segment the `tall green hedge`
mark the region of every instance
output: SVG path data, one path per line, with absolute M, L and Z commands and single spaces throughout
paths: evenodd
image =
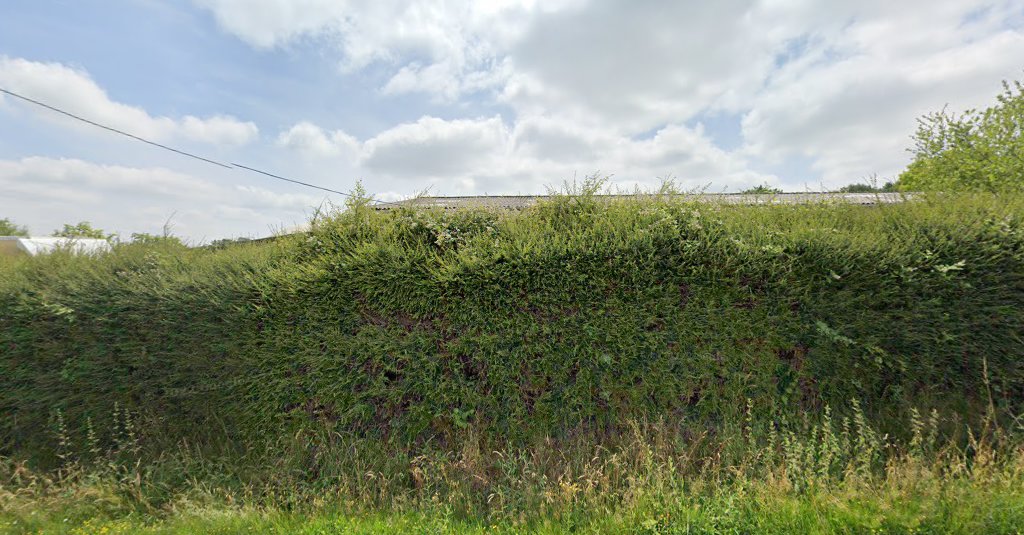
M 662 199 L 611 201 L 585 195 L 564 196 L 520 212 L 396 210 L 381 213 L 363 205 L 314 221 L 312 233 L 273 242 L 202 251 L 126 245 L 100 258 L 50 255 L 0 267 L 0 453 L 45 456 L 57 451 L 53 428 L 58 414 L 73 435 L 110 416 L 115 406 L 132 413 L 154 449 L 182 441 L 237 449 L 313 432 L 353 433 L 396 445 L 441 444 L 465 427 L 495 440 L 515 442 L 577 433 L 614 434 L 628 419 L 668 417 L 707 432 L 742 418 L 749 399 L 761 417 L 806 413 L 828 406 L 840 412 L 854 398 L 880 423 L 909 407 L 938 407 L 973 419 L 990 405 L 1020 410 L 1024 389 L 1024 197 L 923 197 L 893 206 L 804 205 L 740 207 Z

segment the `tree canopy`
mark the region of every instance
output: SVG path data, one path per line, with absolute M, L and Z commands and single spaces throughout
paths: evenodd
M 856 183 L 847 185 L 842 187 L 837 190 L 840 193 L 874 193 L 893 192 L 897 191 L 896 184 L 893 182 L 887 182 L 880 186 L 876 184 L 862 183 Z
M 115 234 L 107 234 L 101 229 L 93 227 L 91 223 L 86 220 L 74 225 L 68 224 L 64 224 L 63 228 L 53 232 L 53 236 L 72 238 L 90 238 L 110 240 L 114 238 Z
M 784 193 L 782 189 L 772 187 L 766 184 L 762 184 L 755 187 L 746 189 L 741 192 L 743 194 L 779 194 Z
M 0 236 L 18 236 L 27 237 L 29 234 L 27 227 L 18 225 L 8 218 L 0 219 Z
M 175 236 L 168 234 L 132 233 L 130 243 L 145 246 L 158 246 L 181 247 L 185 246 L 181 239 Z
M 915 158 L 899 178 L 900 189 L 927 191 L 982 191 L 997 192 L 1024 189 L 1024 85 L 1019 81 L 1011 83 L 1003 81 L 1003 93 L 996 97 L 996 104 L 983 110 L 970 109 L 958 115 L 944 110 L 926 115 L 919 119 L 919 127 L 913 137 L 915 144 L 911 150 Z

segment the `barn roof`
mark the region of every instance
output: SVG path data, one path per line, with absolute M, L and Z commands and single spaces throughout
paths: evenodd
M 806 193 L 751 194 L 723 193 L 683 194 L 671 196 L 686 199 L 745 205 L 776 204 L 807 204 L 827 201 L 861 205 L 889 204 L 902 202 L 909 194 L 897 193 L 833 193 L 812 192 Z M 552 198 L 548 195 L 503 195 L 499 196 L 466 196 L 420 197 L 392 203 L 374 205 L 374 209 L 389 210 L 402 207 L 425 208 L 433 207 L 447 209 L 473 208 L 521 209 L 534 205 L 539 201 Z M 598 199 L 623 200 L 662 197 L 657 194 L 641 194 L 639 195 L 595 195 Z

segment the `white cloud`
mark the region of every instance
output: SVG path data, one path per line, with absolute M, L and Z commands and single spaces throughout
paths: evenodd
M 949 104 L 956 110 L 993 103 L 1001 79 L 1014 78 L 1020 75 L 1019 51 L 1024 50 L 1024 33 L 1003 28 L 999 5 L 965 23 L 977 5 L 953 2 L 936 5 L 894 6 L 866 15 L 826 38 L 802 59 L 786 65 L 774 72 L 763 90 L 750 99 L 742 127 L 747 151 L 768 161 L 782 161 L 794 155 L 809 159 L 825 185 L 842 185 L 876 173 L 890 179 L 908 163 L 907 147 L 919 116 Z
M 366 169 L 388 176 L 405 177 L 439 177 L 460 175 L 488 168 L 497 164 L 508 143 L 509 133 L 500 117 L 447 121 L 432 117 L 422 117 L 417 122 L 399 125 L 383 132 L 365 142 L 362 164 Z
M 219 189 L 209 182 L 163 168 L 143 169 L 111 165 L 102 165 L 75 159 L 57 159 L 41 157 L 28 157 L 18 160 L 0 160 L 0 183 L 8 191 L 16 190 L 22 193 L 42 197 L 70 188 L 86 192 L 119 192 L 123 191 L 188 199 L 212 195 Z
M 516 124 L 514 142 L 517 154 L 527 157 L 552 162 L 559 162 L 580 165 L 590 165 L 602 155 L 616 146 L 616 138 L 605 129 L 597 128 L 586 128 L 572 122 L 544 116 L 530 116 L 519 119 Z
M 453 101 L 463 94 L 500 87 L 511 76 L 508 61 L 496 62 L 480 65 L 478 69 L 462 73 L 462 68 L 457 62 L 445 61 L 426 65 L 416 62 L 405 65 L 396 72 L 380 90 L 385 95 L 396 95 L 419 92 L 427 93 L 443 101 Z
M 481 121 L 470 119 L 440 123 L 399 125 L 363 147 L 363 164 L 372 171 L 393 175 L 462 173 L 472 166 L 479 177 L 491 175 L 498 160 L 509 177 L 540 164 L 561 170 L 606 162 L 638 165 L 623 171 L 633 173 L 662 168 L 652 163 L 659 158 L 694 158 L 686 167 L 695 172 L 703 166 L 721 170 L 711 147 L 674 149 L 655 157 L 653 145 L 629 141 L 659 135 L 663 144 L 682 135 L 700 117 L 719 112 L 742 118 L 741 142 L 747 159 L 731 154 L 724 158 L 746 165 L 745 175 L 730 162 L 726 175 L 708 178 L 720 184 L 739 176 L 772 176 L 757 170 L 796 160 L 809 162 L 825 183 L 853 181 L 872 173 L 895 174 L 907 162 L 905 148 L 918 116 L 948 103 L 961 108 L 990 102 L 1000 79 L 1020 77 L 1019 51 L 1024 50 L 1024 6 L 1013 0 L 886 1 L 728 0 L 721 2 L 604 2 L 593 0 L 425 3 L 406 0 L 381 1 L 195 0 L 214 14 L 223 28 L 258 47 L 281 46 L 304 37 L 316 37 L 336 48 L 347 72 L 382 64 L 389 77 L 379 89 L 384 97 L 422 91 L 441 101 L 481 102 L 509 106 L 514 111 L 510 148 L 489 128 L 465 141 L 447 142 L 444 137 Z M 352 140 L 307 129 L 293 132 L 285 144 L 298 144 L 323 155 L 352 150 Z M 492 100 L 469 94 L 492 90 Z M 452 178 L 452 188 L 466 187 L 467 182 Z
M 217 145 L 244 145 L 255 139 L 258 135 L 258 128 L 253 122 L 242 122 L 232 117 L 224 115 L 217 115 L 204 119 L 198 118 L 190 115 L 184 117 L 177 125 L 178 134 L 187 139 Z
M 229 116 L 221 115 L 205 118 L 186 116 L 178 120 L 167 117 L 153 117 L 142 108 L 113 101 L 101 87 L 84 71 L 75 69 L 60 63 L 44 63 L 0 55 L 0 86 L 84 117 L 88 119 L 156 141 L 183 139 L 219 145 L 243 145 L 257 138 L 258 129 L 254 123 L 241 121 Z M 33 107 L 41 116 L 70 125 L 79 125 L 71 119 L 52 112 Z M 80 125 L 84 129 L 92 127 Z
M 778 183 L 776 176 L 750 170 L 744 155 L 719 149 L 701 130 L 678 125 L 666 126 L 647 138 L 640 139 L 545 117 L 525 117 L 510 126 L 496 116 L 488 118 L 448 120 L 430 117 L 392 127 L 361 143 L 348 138 L 345 145 L 360 145 L 362 150 L 355 169 L 377 189 L 400 187 L 408 190 L 411 181 L 416 191 L 429 187 L 438 194 L 507 193 L 537 193 L 573 177 L 599 172 L 615 175 L 615 184 L 655 186 L 661 178 L 673 177 L 685 187 L 698 187 L 713 183 L 747 187 L 762 183 Z M 292 148 L 306 153 L 335 154 L 336 146 L 321 129 L 309 123 L 301 123 L 281 135 L 281 139 L 302 139 L 303 143 L 291 143 Z M 311 152 L 310 147 L 323 147 Z
M 255 2 L 251 0 L 196 0 L 195 4 L 211 9 L 221 27 L 255 46 L 266 48 L 292 39 L 304 34 L 326 31 L 332 24 L 343 24 L 351 8 L 348 2 L 337 0 L 299 0 Z
M 533 14 L 558 9 L 578 0 L 544 1 L 522 0 L 427 2 L 399 0 L 193 0 L 195 4 L 210 11 L 223 29 L 255 47 L 265 48 L 286 45 L 299 39 L 314 38 L 340 51 L 342 71 L 351 72 L 375 63 L 387 65 L 394 69 L 392 78 L 381 89 L 386 94 L 424 92 L 450 100 L 463 93 L 494 87 L 504 82 L 501 57 L 513 40 L 523 32 Z
M 759 22 L 750 14 L 755 3 L 746 1 L 717 2 L 592 2 L 538 19 L 508 52 L 515 72 L 504 92 L 504 99 L 516 107 L 535 113 L 554 110 L 575 120 L 611 124 L 620 130 L 638 132 L 685 120 L 710 107 L 734 108 L 743 97 L 754 92 L 772 67 L 775 52 L 783 45 L 787 36 L 759 30 Z
M 305 154 L 320 157 L 329 157 L 346 156 L 350 158 L 356 157 L 361 149 L 361 145 L 357 139 L 341 130 L 336 130 L 329 133 L 306 120 L 295 125 L 278 136 L 277 141 L 278 145 L 301 152 Z
M 749 165 L 740 155 L 720 149 L 704 135 L 701 129 L 693 129 L 677 125 L 671 125 L 657 131 L 651 139 L 625 143 L 618 154 L 619 165 L 624 169 L 647 169 L 658 176 L 675 175 L 690 185 L 721 184 L 749 186 L 761 183 L 776 183 L 778 179 L 769 175 L 750 170 Z
M 175 233 L 194 240 L 243 235 L 266 235 L 283 224 L 294 224 L 307 219 L 313 208 L 322 202 L 323 197 L 304 193 L 282 193 L 251 185 L 230 185 L 158 167 L 143 168 L 99 164 L 76 159 L 57 159 L 42 157 L 28 157 L 16 160 L 0 160 L 0 199 L 4 200 L 3 215 L 28 226 L 36 234 L 44 234 L 64 224 L 87 220 L 106 230 L 119 232 L 126 236 L 134 232 L 159 232 L 164 222 L 172 215 Z
M 234 190 L 242 195 L 240 205 L 248 208 L 257 209 L 304 210 L 317 206 L 323 201 L 324 197 L 305 193 L 284 193 L 248 185 L 235 185 Z

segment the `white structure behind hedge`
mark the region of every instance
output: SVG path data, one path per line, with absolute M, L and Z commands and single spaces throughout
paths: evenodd
M 53 252 L 59 250 L 68 250 L 78 254 L 97 254 L 111 251 L 110 243 L 103 239 L 52 237 L 34 237 L 0 236 L 0 255 L 10 256 L 24 254 L 34 256 Z

